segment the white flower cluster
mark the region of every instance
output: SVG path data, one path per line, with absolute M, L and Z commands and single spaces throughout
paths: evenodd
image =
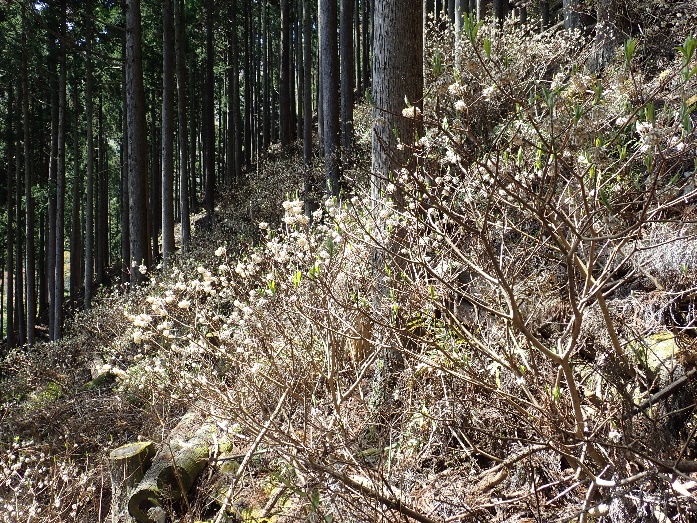
M 283 219 L 283 222 L 288 225 L 298 224 L 305 225 L 309 222 L 308 217 L 304 213 L 304 202 L 301 200 L 296 200 L 292 201 L 287 201 L 283 202 L 283 207 L 285 211 L 285 215 Z

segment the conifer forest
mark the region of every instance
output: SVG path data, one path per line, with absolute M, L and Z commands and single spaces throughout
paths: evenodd
M 0 523 L 686 523 L 697 521 L 697 0 L 0 0 L 0 499 Z

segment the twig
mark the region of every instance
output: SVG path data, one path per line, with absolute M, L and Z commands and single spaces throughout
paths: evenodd
M 668 385 L 658 392 L 634 408 L 632 412 L 634 414 L 646 409 L 651 406 L 654 405 L 661 400 L 678 392 L 697 372 L 697 368 L 690 370 L 682 376 Z
M 289 386 L 281 396 L 275 409 L 257 436 L 254 442 L 246 454 L 236 473 L 230 486 L 226 494 L 220 509 L 213 523 L 222 523 L 227 507 L 231 501 L 236 486 L 252 456 L 255 455 L 256 449 L 268 431 L 273 421 L 280 411 L 290 390 Z

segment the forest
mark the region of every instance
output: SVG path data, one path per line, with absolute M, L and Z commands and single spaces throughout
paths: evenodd
M 0 506 L 0 522 L 222 523 L 345 522 L 667 523 L 697 520 L 697 0 L 0 0 Z

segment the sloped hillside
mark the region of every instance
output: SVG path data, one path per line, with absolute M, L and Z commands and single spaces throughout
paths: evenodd
M 299 162 L 271 155 L 242 188 L 222 198 L 214 230 L 197 234 L 196 245 L 167 268 L 149 270 L 150 282 L 136 289 L 106 292 L 90 313 L 77 315 L 67 341 L 12 353 L 2 364 L 0 427 L 0 500 L 5 509 L 1 521 L 105 521 L 117 507 L 111 493 L 129 500 L 134 495 L 111 483 L 114 472 L 109 453 L 127 443 L 153 441 L 153 454 L 142 459 L 143 521 L 507 521 L 692 521 L 695 517 L 695 295 L 697 256 L 695 249 L 697 40 L 679 31 L 680 47 L 657 61 L 651 51 L 654 40 L 628 40 L 600 75 L 585 69 L 591 47 L 578 46 L 578 36 L 555 31 L 531 37 L 524 28 L 467 23 L 459 49 L 448 32 L 430 38 L 428 86 L 423 115 L 426 131 L 415 148 L 416 168 L 395 173 L 378 197 L 369 193 L 370 107 L 359 107 L 356 123 L 359 140 L 340 200 L 317 201 L 309 216 L 298 196 L 305 175 Z M 147 470 L 179 463 L 169 483 Z M 465 73 L 453 74 L 456 61 Z

